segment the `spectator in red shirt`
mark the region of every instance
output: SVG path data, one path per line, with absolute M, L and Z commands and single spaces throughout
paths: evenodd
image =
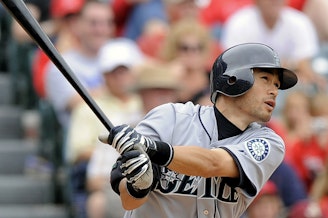
M 323 217 L 326 218 L 328 217 L 328 162 L 327 162 L 324 168 L 318 175 L 314 181 L 312 187 L 311 186 L 310 196 L 313 201 L 317 203 L 320 208 L 321 208 Z
M 253 0 L 232 0 L 228 1 L 224 0 L 211 0 L 209 4 L 201 10 L 201 19 L 206 23 L 210 25 L 217 23 L 224 23 L 231 14 L 243 7 L 253 3 Z
M 68 2 L 67 0 L 51 0 L 50 8 L 51 16 L 54 22 L 56 27 L 55 36 L 51 38 L 59 52 L 63 52 L 75 46 L 78 42 L 73 32 L 72 24 L 77 15 L 84 4 L 85 0 L 72 0 Z M 46 97 L 45 88 L 45 73 L 47 65 L 50 60 L 48 56 L 40 49 L 37 49 L 34 55 L 34 58 L 32 64 L 32 70 L 33 86 L 38 96 L 42 98 Z
M 299 175 L 304 182 L 308 191 L 310 190 L 313 183 L 319 172 L 323 170 L 326 160 L 328 156 L 327 149 L 323 147 L 319 144 L 317 136 L 313 135 L 308 141 L 301 141 L 301 140 L 294 144 L 291 154 L 292 162 L 293 165 Z

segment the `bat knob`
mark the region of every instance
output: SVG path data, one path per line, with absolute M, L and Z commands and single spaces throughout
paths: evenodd
M 98 136 L 99 141 L 104 142 L 102 143 L 108 144 L 108 136 L 110 135 L 106 134 L 102 134 Z

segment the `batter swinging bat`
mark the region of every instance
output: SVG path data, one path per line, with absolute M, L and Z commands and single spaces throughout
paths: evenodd
M 22 0 L 1 0 L 1 2 L 5 7 L 11 14 L 15 19 L 25 30 L 31 37 L 40 48 L 45 52 L 52 62 L 56 65 L 59 70 L 74 88 L 84 100 L 94 113 L 97 117 L 107 129 L 109 132 L 113 127 L 113 125 L 86 90 L 72 71 L 71 69 L 59 53 L 52 43 L 49 38 L 42 29 L 39 24 L 31 14 L 25 4 Z

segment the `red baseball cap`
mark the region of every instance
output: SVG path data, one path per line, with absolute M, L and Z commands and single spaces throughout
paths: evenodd
M 70 14 L 75 14 L 79 12 L 83 6 L 85 2 L 85 0 L 51 0 L 50 10 L 51 14 L 52 17 L 57 18 L 61 18 L 66 16 Z
M 264 195 L 278 195 L 278 191 L 277 187 L 274 182 L 273 182 L 269 180 L 264 184 L 264 185 L 260 191 L 256 198 L 258 198 Z

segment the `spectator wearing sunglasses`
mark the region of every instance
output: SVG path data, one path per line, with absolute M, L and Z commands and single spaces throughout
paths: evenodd
M 179 93 L 179 101 L 184 102 L 191 101 L 198 93 L 202 92 L 206 89 L 208 89 L 209 83 L 209 79 L 210 63 L 213 62 L 213 56 L 220 54 L 220 47 L 211 36 L 209 29 L 202 24 L 196 19 L 187 18 L 189 19 L 182 19 L 171 26 L 170 30 L 164 41 L 160 56 L 165 61 L 173 65 L 177 72 L 181 77 L 182 88 Z

